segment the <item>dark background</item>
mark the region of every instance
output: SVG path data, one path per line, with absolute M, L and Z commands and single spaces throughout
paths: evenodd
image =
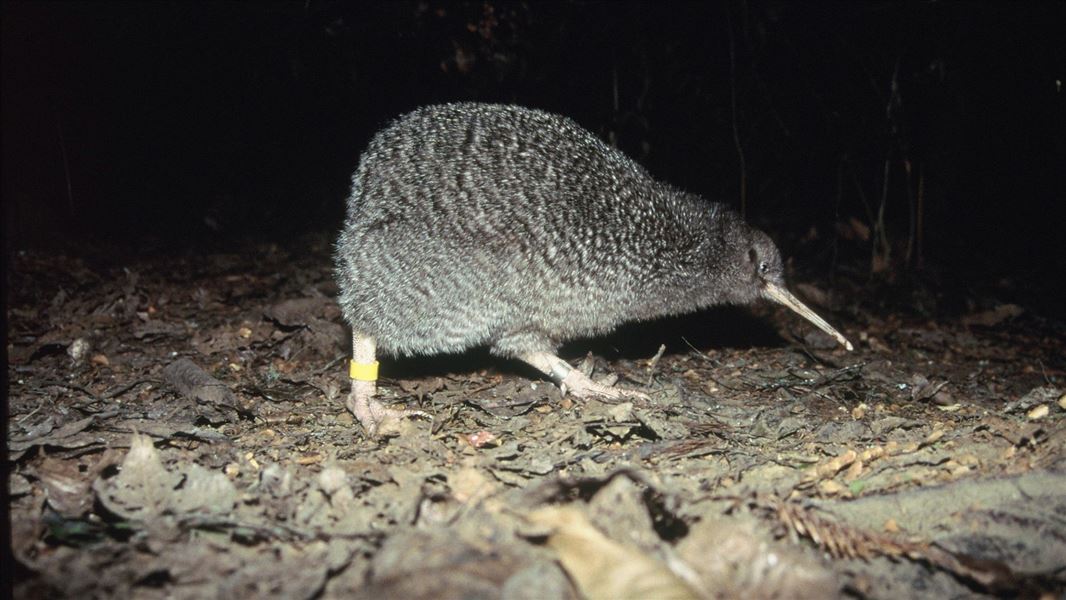
M 659 178 L 737 207 L 779 241 L 786 255 L 818 274 L 848 272 L 901 285 L 915 281 L 979 291 L 1053 310 L 1061 302 L 1066 261 L 1062 236 L 1065 162 L 1064 3 L 834 2 L 337 2 L 310 1 L 278 3 L 40 3 L 6 2 L 3 6 L 3 189 L 5 252 L 51 247 L 68 253 L 103 240 L 133 252 L 144 247 L 186 253 L 243 240 L 300 240 L 299 234 L 339 229 L 349 176 L 370 136 L 391 119 L 422 104 L 460 100 L 512 102 L 566 114 L 635 157 Z

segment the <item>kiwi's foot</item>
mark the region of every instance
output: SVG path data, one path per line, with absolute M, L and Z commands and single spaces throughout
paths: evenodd
M 600 398 L 610 400 L 622 400 L 627 398 L 649 400 L 649 395 L 635 390 L 628 390 L 604 383 L 594 381 L 582 372 L 572 368 L 559 384 L 564 394 L 569 393 L 575 397 L 583 399 L 594 398 Z
M 649 396 L 642 392 L 619 388 L 612 385 L 616 378 L 606 381 L 596 382 L 580 370 L 576 369 L 551 352 L 542 351 L 523 354 L 520 359 L 541 371 L 556 381 L 565 396 L 568 392 L 575 397 L 582 399 L 597 398 L 616 401 L 628 398 L 644 400 L 648 400 Z
M 423 411 L 410 409 L 397 409 L 389 408 L 373 397 L 375 387 L 372 382 L 352 381 L 352 389 L 347 400 L 347 407 L 352 413 L 362 426 L 369 437 L 375 437 L 379 431 L 388 430 L 395 427 L 401 419 L 416 417 L 432 419 L 431 415 Z M 368 383 L 372 385 L 364 385 Z

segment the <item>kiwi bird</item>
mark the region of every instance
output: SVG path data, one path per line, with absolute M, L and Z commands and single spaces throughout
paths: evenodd
M 642 396 L 639 392 L 597 383 L 557 356 L 557 348 L 567 340 L 607 333 L 622 323 L 685 313 L 720 304 L 745 304 L 764 298 L 786 305 L 851 350 L 848 340 L 786 290 L 780 253 L 768 235 L 746 224 L 733 209 L 656 180 L 641 166 L 568 118 L 519 106 L 471 103 L 426 106 L 397 119 L 374 136 L 354 173 L 344 224 L 335 247 L 335 272 L 339 287 L 339 303 L 353 333 L 352 388 L 346 405 L 371 434 L 385 420 L 423 413 L 385 408 L 375 397 L 378 352 L 394 355 L 437 354 L 487 345 L 495 356 L 522 360 L 552 378 L 566 392 L 580 398 Z

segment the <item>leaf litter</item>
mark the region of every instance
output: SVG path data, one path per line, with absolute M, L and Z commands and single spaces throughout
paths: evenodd
M 310 237 L 297 247 L 250 245 L 242 253 L 116 259 L 25 253 L 15 256 L 9 300 L 9 482 L 17 597 L 123 596 L 174 597 L 636 598 L 1013 596 L 1061 593 L 1066 582 L 1066 408 L 1063 327 L 1014 305 L 979 304 L 988 309 L 964 314 L 917 314 L 854 281 L 838 280 L 831 294 L 811 281 L 796 286 L 808 298 L 831 307 L 859 349 L 845 354 L 769 305 L 631 326 L 608 338 L 567 346 L 567 356 L 598 377 L 608 372 L 651 395 L 651 401 L 574 402 L 521 366 L 493 360 L 484 353 L 384 361 L 381 397 L 434 415 L 433 421 L 408 421 L 389 436 L 367 439 L 344 408 L 347 333 L 334 303 L 327 238 Z

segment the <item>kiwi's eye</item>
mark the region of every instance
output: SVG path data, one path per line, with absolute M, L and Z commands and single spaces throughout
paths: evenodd
M 765 275 L 769 270 L 769 263 L 766 261 L 761 261 L 758 266 L 758 270 L 760 275 Z

